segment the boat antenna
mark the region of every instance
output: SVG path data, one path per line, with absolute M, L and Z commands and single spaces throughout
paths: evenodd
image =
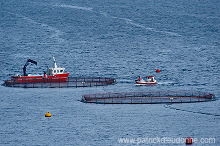
M 52 56 L 54 61 L 54 68 L 57 68 L 56 60 L 54 56 Z
M 26 68 L 29 64 L 29 62 L 33 63 L 33 64 L 37 65 L 37 62 L 33 60 L 29 59 L 28 59 L 23 68 L 23 74 L 24 76 L 28 76 L 28 74 L 26 72 Z

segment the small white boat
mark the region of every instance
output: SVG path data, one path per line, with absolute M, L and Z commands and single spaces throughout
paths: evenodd
M 157 82 L 154 78 L 154 76 L 146 76 L 147 79 L 145 80 L 143 79 L 139 76 L 137 80 L 134 81 L 136 81 L 136 85 L 153 85 L 157 84 Z

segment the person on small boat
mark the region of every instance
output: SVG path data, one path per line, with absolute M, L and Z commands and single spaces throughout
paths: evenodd
M 155 81 L 153 76 L 146 76 L 147 78 L 147 80 L 145 81 L 150 82 L 155 82 Z
M 148 81 L 153 82 L 154 82 L 154 78 L 152 77 L 147 77 L 148 79 Z
M 154 82 L 154 80 L 155 79 L 151 78 L 151 82 Z
M 146 81 L 139 76 L 137 80 L 136 81 L 140 83 L 144 83 Z

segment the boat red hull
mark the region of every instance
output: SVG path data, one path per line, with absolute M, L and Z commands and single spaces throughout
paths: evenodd
M 13 76 L 12 75 L 11 80 L 6 80 L 5 83 L 6 85 L 13 84 L 18 84 L 33 83 L 48 82 L 60 82 L 67 81 L 69 74 L 70 73 L 64 73 L 62 74 L 58 74 L 51 76 L 43 77 L 45 76 Z
M 158 83 L 140 83 L 136 82 L 136 84 L 141 85 L 156 85 Z

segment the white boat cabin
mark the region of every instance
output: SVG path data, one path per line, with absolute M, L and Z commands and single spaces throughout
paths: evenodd
M 62 74 L 64 73 L 65 68 L 48 68 L 48 75 Z
M 58 68 L 56 62 L 55 58 L 54 57 L 53 55 L 54 63 L 54 68 L 48 68 L 48 75 L 62 74 L 64 73 L 65 68 Z
M 156 82 L 156 79 L 155 81 L 154 76 L 146 76 L 147 78 L 147 80 L 145 81 L 150 82 Z

